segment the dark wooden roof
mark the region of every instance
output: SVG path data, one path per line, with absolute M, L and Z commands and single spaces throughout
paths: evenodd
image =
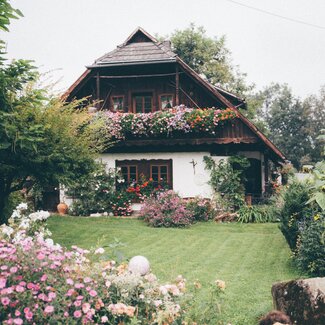
M 89 66 L 89 68 L 93 68 L 119 65 L 155 63 L 174 62 L 176 61 L 176 54 L 171 51 L 171 49 L 166 42 L 159 42 L 140 27 L 138 27 L 129 37 L 125 42 L 112 51 L 107 53 L 95 61 L 93 65 Z

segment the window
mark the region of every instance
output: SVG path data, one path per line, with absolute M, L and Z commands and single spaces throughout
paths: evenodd
M 133 105 L 135 114 L 136 113 L 147 113 L 152 112 L 153 106 L 152 98 L 152 94 L 151 93 L 147 93 L 145 94 L 138 94 L 134 95 L 133 100 Z
M 168 109 L 173 107 L 173 95 L 169 94 L 165 94 L 160 96 L 160 107 L 163 111 L 163 109 Z
M 138 169 L 136 165 L 120 165 L 122 177 L 124 180 L 124 184 L 129 185 L 133 183 L 136 183 L 138 179 Z
M 153 163 L 150 167 L 150 176 L 153 180 L 154 182 L 158 184 L 161 183 L 169 183 L 168 170 L 168 164 L 154 165 Z
M 124 109 L 124 96 L 112 96 L 112 109 L 114 112 L 119 111 L 123 111 Z
M 157 186 L 160 183 L 168 184 L 169 188 L 172 188 L 172 159 L 166 160 L 159 159 L 155 160 L 147 160 L 143 159 L 141 160 L 128 160 L 116 161 L 116 167 L 119 167 L 121 171 L 121 174 L 124 180 L 123 184 L 118 185 L 121 186 L 129 186 L 130 184 L 140 182 L 142 178 L 142 174 L 148 181 L 151 177 Z

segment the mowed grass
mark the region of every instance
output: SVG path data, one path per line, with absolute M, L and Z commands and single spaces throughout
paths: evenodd
M 127 246 L 120 248 L 127 259 L 135 255 L 142 255 L 147 257 L 151 264 L 152 270 L 162 282 L 172 280 L 181 273 L 189 282 L 200 281 L 204 287 L 218 279 L 226 281 L 227 286 L 225 299 L 223 305 L 224 320 L 233 325 L 256 324 L 259 317 L 272 309 L 271 285 L 275 282 L 296 278 L 300 276 L 291 264 L 289 249 L 284 238 L 278 228 L 278 224 L 217 224 L 212 222 L 196 224 L 186 229 L 151 228 L 141 221 L 134 219 L 100 218 L 65 217 L 54 216 L 49 219 L 49 226 L 55 241 L 67 247 L 77 245 L 83 248 L 94 247 L 104 236 L 104 245 L 111 243 L 117 238 Z M 204 299 L 204 290 L 201 298 Z

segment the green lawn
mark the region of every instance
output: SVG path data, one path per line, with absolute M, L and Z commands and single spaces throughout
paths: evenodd
M 127 259 L 135 255 L 144 255 L 149 259 L 153 271 L 161 281 L 170 281 L 181 273 L 190 283 L 197 279 L 204 285 L 217 279 L 225 280 L 227 284 L 226 297 L 224 304 L 224 311 L 225 319 L 233 325 L 256 324 L 258 317 L 272 309 L 271 286 L 274 282 L 295 278 L 300 276 L 290 264 L 290 252 L 285 240 L 278 228 L 278 224 L 233 224 L 199 223 L 187 229 L 150 228 L 141 221 L 133 219 L 67 217 L 53 216 L 49 220 L 49 226 L 55 240 L 61 244 L 68 247 L 74 244 L 84 248 L 95 246 L 99 239 L 105 236 L 105 244 L 113 243 L 115 237 L 127 245 L 122 250 Z

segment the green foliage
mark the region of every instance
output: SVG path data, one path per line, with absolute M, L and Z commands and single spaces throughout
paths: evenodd
M 94 138 L 101 129 L 99 124 L 91 124 L 89 114 L 85 111 L 78 109 L 80 101 L 67 104 L 47 94 L 46 89 L 38 88 L 35 83 L 30 81 L 36 81 L 37 73 L 29 63 L 24 61 L 17 61 L 0 68 L 0 177 L 0 214 L 5 222 L 3 209 L 8 197 L 11 193 L 22 189 L 28 179 L 31 184 L 36 183 L 42 187 L 59 183 L 67 185 L 92 171 L 94 167 L 94 159 L 98 150 L 102 149 L 102 143 Z
M 307 185 L 303 183 L 299 182 L 292 182 L 287 189 L 284 194 L 284 204 L 280 211 L 281 221 L 280 228 L 284 235 L 291 249 L 294 250 L 296 247 L 297 239 L 300 232 L 299 228 L 302 227 L 307 217 L 312 216 L 312 209 L 305 203 L 308 201 L 310 193 Z
M 210 179 L 209 183 L 212 187 L 219 200 L 226 210 L 233 210 L 241 206 L 244 202 L 244 196 L 245 190 L 243 182 L 243 171 L 250 165 L 247 159 L 243 157 L 231 157 L 228 162 L 222 159 L 218 164 L 211 157 L 205 156 L 204 160 L 206 167 L 206 169 L 210 171 Z
M 317 163 L 313 172 L 313 182 L 311 187 L 312 195 L 310 199 L 309 199 L 307 203 L 316 202 L 320 208 L 324 211 L 325 211 L 325 162 L 324 160 L 318 163 Z
M 283 151 L 286 156 L 298 170 L 304 164 L 309 164 L 320 160 L 322 152 L 321 139 L 317 137 L 321 129 L 325 129 L 325 86 L 321 88 L 319 94 L 310 96 L 303 100 L 293 95 L 292 91 L 287 84 L 282 84 L 275 83 L 267 87 L 262 91 L 250 96 L 248 102 L 254 107 L 253 111 L 256 111 L 256 116 L 249 114 L 249 118 L 255 118 L 254 120 L 263 130 L 278 147 Z
M 93 172 L 82 177 L 73 185 L 69 189 L 67 193 L 75 198 L 70 210 L 73 215 L 89 216 L 92 213 L 98 213 L 109 212 L 111 211 L 110 204 L 110 200 L 113 198 L 115 190 L 115 183 L 117 176 L 116 172 L 113 170 L 106 170 L 104 165 L 100 163 L 96 163 L 96 168 Z
M 325 276 L 325 241 L 324 243 L 325 235 L 325 215 L 316 214 L 313 219 L 314 219 L 306 229 L 302 233 L 298 240 L 297 249 L 295 256 L 298 265 L 302 270 L 307 271 L 311 274 L 315 276 Z
M 238 217 L 237 221 L 243 223 L 259 223 L 274 222 L 273 214 L 269 214 L 268 207 L 266 206 L 253 206 L 243 205 L 238 211 Z
M 183 61 L 184 61 L 198 73 L 204 75 L 213 84 L 222 86 L 229 90 L 242 95 L 251 89 L 253 87 L 248 85 L 245 80 L 246 75 L 238 71 L 238 67 L 234 66 L 231 61 L 231 53 L 225 45 L 225 36 L 217 37 L 212 38 L 206 35 L 206 31 L 202 26 L 196 27 L 194 23 L 191 23 L 189 27 L 182 30 L 177 30 L 172 34 L 171 39 L 173 49 Z
M 212 205 L 211 200 L 199 197 L 195 197 L 195 198 L 188 200 L 187 204 L 186 205 L 186 209 L 190 212 L 193 217 L 194 221 L 207 221 L 213 219 L 215 215 L 215 211 Z
M 0 4 L 0 29 L 8 32 L 9 30 L 8 26 L 9 26 L 11 18 L 12 19 L 18 19 L 18 18 L 23 16 L 22 12 L 18 9 L 14 9 L 11 5 L 8 0 L 2 0 Z
M 194 289 L 193 294 L 189 296 L 183 304 L 184 308 L 187 309 L 186 318 L 185 318 L 191 325 L 193 321 L 196 324 L 212 324 L 216 325 L 220 324 L 224 324 L 221 317 L 222 311 L 222 304 L 224 300 L 225 294 L 225 286 L 224 281 L 218 280 L 217 279 L 216 283 L 208 285 L 207 292 L 204 300 L 200 299 L 200 291 L 202 291 L 202 286 L 200 282 L 196 281 L 194 284 Z M 222 287 L 218 286 L 217 283 L 221 284 Z

